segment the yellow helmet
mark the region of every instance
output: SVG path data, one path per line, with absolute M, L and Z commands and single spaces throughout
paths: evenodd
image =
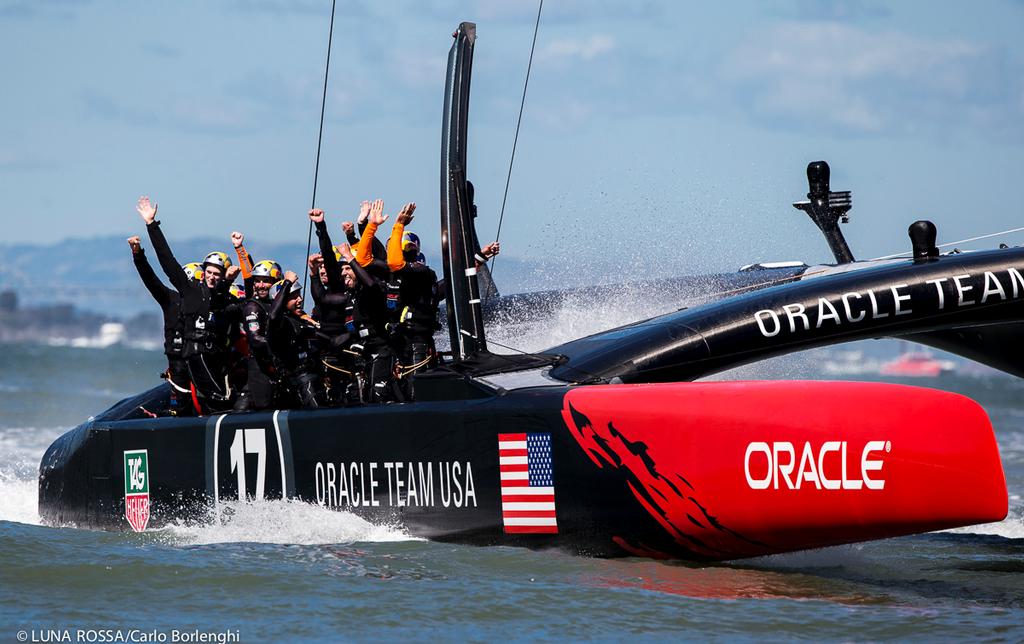
M 201 264 L 197 262 L 190 262 L 181 267 L 188 277 L 196 281 L 201 281 L 203 277 L 203 268 Z
M 208 254 L 202 262 L 204 266 L 209 265 L 218 266 L 225 270 L 232 266 L 232 263 L 228 255 L 222 252 L 216 251 Z
M 252 270 L 252 278 L 269 278 L 274 282 L 281 281 L 283 273 L 281 266 L 278 263 L 271 260 L 264 260 L 257 263 Z
M 233 283 L 229 288 L 229 293 L 237 299 L 245 299 L 246 295 L 243 287 Z
M 332 248 L 334 252 L 336 260 L 339 264 L 342 263 L 342 256 L 340 252 L 339 247 L 336 245 L 332 247 Z
M 401 246 L 403 252 L 408 252 L 413 250 L 414 247 L 417 252 L 420 250 L 420 241 L 418 235 L 412 232 L 407 231 L 402 233 Z

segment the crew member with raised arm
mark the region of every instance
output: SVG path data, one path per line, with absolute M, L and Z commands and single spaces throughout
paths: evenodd
M 309 256 L 308 263 L 310 275 L 310 293 L 314 302 L 312 316 L 320 325 L 318 336 L 321 341 L 321 359 L 324 367 L 323 380 L 329 405 L 342 405 L 362 402 L 360 393 L 362 386 L 362 365 L 356 365 L 357 356 L 349 348 L 351 337 L 345 326 L 345 312 L 350 294 L 345 284 L 345 270 L 341 268 L 342 280 L 335 280 L 333 293 L 329 289 L 330 285 L 321 252 Z M 335 251 L 336 265 L 342 257 Z M 339 285 L 343 290 L 338 292 Z
M 405 205 L 398 214 L 387 245 L 389 267 L 391 274 L 387 284 L 387 305 L 390 315 L 389 328 L 393 345 L 398 355 L 400 383 L 404 385 L 407 398 L 413 394 L 406 378 L 421 369 L 436 366 L 437 361 L 433 335 L 441 328 L 438 319 L 438 281 L 436 273 L 423 262 L 418 236 L 403 229 L 413 220 L 416 207 L 414 202 Z
M 324 368 L 323 379 L 329 404 L 338 405 L 361 402 L 360 390 L 362 385 L 361 368 L 355 364 L 355 355 L 348 349 L 351 337 L 345 326 L 346 310 L 350 293 L 345 284 L 344 271 L 337 268 L 341 257 L 333 247 L 329 253 L 334 257 L 332 278 L 328 276 L 322 253 L 311 254 L 308 261 L 310 276 L 310 292 L 315 305 L 311 316 L 320 323 L 321 357 Z
M 267 338 L 269 327 L 269 312 L 272 301 L 269 295 L 272 285 L 281 280 L 283 273 L 279 264 L 272 260 L 262 260 L 254 265 L 250 264 L 248 270 L 242 267 L 242 274 L 246 281 L 246 291 L 251 295 L 241 305 L 242 329 L 246 335 L 249 354 L 246 360 L 246 384 L 235 403 L 233 412 L 269 409 L 274 403 L 276 369 Z M 242 246 L 243 234 L 233 232 L 232 237 L 240 262 L 243 266 L 252 260 Z
M 316 227 L 323 262 L 328 281 L 329 296 L 322 301 L 320 310 L 323 320 L 334 311 L 342 311 L 344 330 L 348 337 L 339 336 L 332 343 L 332 348 L 341 350 L 355 359 L 354 367 L 365 380 L 365 389 L 360 387 L 362 401 L 387 402 L 401 398 L 394 386 L 394 354 L 386 340 L 384 329 L 387 322 L 385 299 L 381 281 L 362 266 L 356 258 L 348 244 L 338 245 L 336 256 L 321 210 L 310 210 L 310 217 Z M 382 205 L 381 201 L 378 208 L 372 209 L 362 243 L 388 217 L 381 213 Z
M 399 377 L 403 379 L 421 369 L 436 366 L 437 362 L 434 333 L 441 329 L 438 319 L 439 302 L 444 298 L 444 284 L 426 263 L 418 236 L 404 229 L 414 220 L 415 202 L 404 205 L 398 215 L 387 244 L 390 278 L 386 284 L 387 307 L 391 316 L 389 327 L 393 344 L 399 357 Z M 493 242 L 475 254 L 477 268 L 500 251 L 500 243 Z M 412 395 L 411 388 L 403 382 L 407 397 Z
M 132 252 L 134 264 L 144 284 L 160 307 L 163 315 L 164 337 L 164 352 L 168 361 L 168 369 L 160 376 L 168 380 L 170 387 L 170 395 L 167 413 L 172 416 L 193 416 L 189 373 L 183 356 L 184 342 L 184 333 L 180 308 L 180 297 L 177 291 L 168 287 L 162 283 L 149 263 L 139 237 L 134 235 L 127 240 Z M 182 269 L 190 278 L 198 280 L 201 275 L 198 263 L 184 265 Z
M 161 267 L 180 296 L 185 341 L 183 354 L 187 364 L 193 388 L 193 401 L 199 413 L 206 411 L 222 411 L 230 408 L 232 392 L 228 379 L 228 358 L 231 340 L 231 327 L 239 321 L 240 307 L 227 290 L 239 272 L 224 252 L 210 252 L 202 262 L 203 278 L 197 282 L 185 275 L 169 246 L 156 219 L 157 206 L 144 196 L 139 199 L 136 209 L 144 221 Z
M 283 279 L 272 286 L 270 294 L 273 299 L 269 313 L 269 332 L 267 337 L 270 350 L 274 355 L 278 372 L 299 404 L 305 408 L 317 408 L 326 405 L 326 398 L 321 378 L 321 364 L 318 349 L 317 333 L 319 324 L 301 310 L 302 292 L 295 273 L 288 270 Z

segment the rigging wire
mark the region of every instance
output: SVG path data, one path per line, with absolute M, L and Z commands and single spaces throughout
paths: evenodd
M 1024 227 L 1020 227 L 1014 229 L 983 235 L 938 245 L 937 248 L 943 248 L 956 245 L 1004 235 L 1022 231 L 1024 231 Z M 905 251 L 874 258 L 871 261 L 903 257 L 906 256 L 908 257 L 912 254 Z
M 332 0 L 332 7 L 330 21 L 328 44 L 325 68 L 317 148 L 311 204 L 311 209 L 315 208 L 319 166 L 321 153 L 322 138 L 329 73 L 330 60 L 333 36 L 333 28 L 335 12 L 336 0 Z M 313 223 L 311 219 L 308 226 L 306 257 L 310 254 Z M 308 276 L 310 270 L 303 270 L 303 299 L 305 296 Z
M 500 235 L 514 161 L 517 144 L 525 102 L 535 48 L 543 5 L 543 0 L 539 0 L 538 10 L 535 25 L 528 64 L 514 138 L 500 213 L 495 240 L 500 240 Z M 494 267 L 497 261 L 496 256 L 491 264 L 490 272 L 493 277 Z

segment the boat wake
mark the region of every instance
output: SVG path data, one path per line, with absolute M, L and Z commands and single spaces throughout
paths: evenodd
M 338 511 L 299 501 L 276 501 L 221 503 L 220 520 L 204 525 L 172 525 L 157 531 L 158 539 L 170 545 L 185 546 L 230 543 L 264 543 L 288 545 L 315 545 L 368 542 L 389 542 L 421 540 L 406 533 L 400 526 L 374 524 L 347 512 Z
M 956 534 L 969 534 L 999 536 L 1011 539 L 1024 539 L 1024 507 L 1020 506 L 1021 498 L 1016 495 L 1011 495 L 1010 501 L 1011 505 L 1008 517 L 1002 521 L 998 522 L 956 528 L 945 531 Z
M 38 484 L 36 480 L 26 480 L 13 477 L 6 471 L 0 471 L 0 521 L 7 521 L 32 525 L 39 525 L 38 504 Z
M 0 429 L 0 521 L 8 521 L 32 525 L 40 525 L 38 510 L 38 472 L 39 464 L 47 445 L 64 432 L 66 428 L 9 427 Z

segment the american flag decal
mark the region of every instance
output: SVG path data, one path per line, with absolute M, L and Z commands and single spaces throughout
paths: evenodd
M 498 443 L 503 523 L 505 533 L 557 533 L 551 443 L 551 434 L 519 433 L 515 434 L 498 434 Z

